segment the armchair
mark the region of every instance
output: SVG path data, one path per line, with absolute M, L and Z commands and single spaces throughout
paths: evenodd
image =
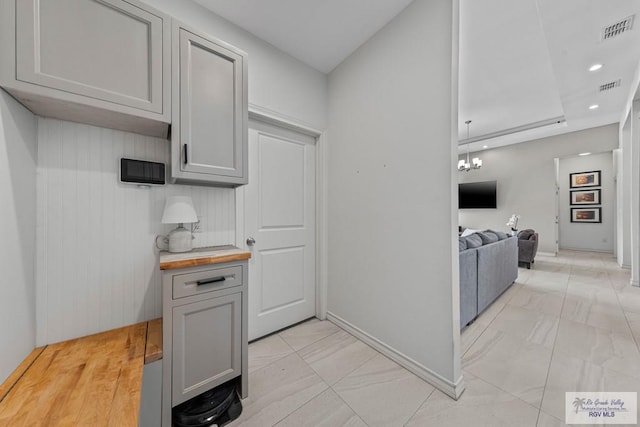
M 538 233 L 531 229 L 526 229 L 521 231 L 517 234 L 518 240 L 518 264 L 526 264 L 529 270 L 534 261 L 538 246 Z

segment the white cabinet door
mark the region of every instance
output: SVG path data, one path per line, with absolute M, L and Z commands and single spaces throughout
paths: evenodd
M 180 26 L 174 29 L 174 102 L 172 128 L 172 177 L 179 181 L 191 181 L 208 182 L 231 186 L 247 183 L 246 169 L 247 153 L 246 149 L 247 105 L 246 80 L 246 54 L 226 44 Z
M 250 125 L 249 144 L 249 161 L 250 183 L 244 188 L 245 200 L 245 235 L 255 240 L 249 265 L 249 307 L 248 332 L 250 341 L 314 316 L 316 312 L 315 245 L 315 139 L 311 137 L 262 123 L 252 121 Z
M 172 406 L 177 405 L 241 374 L 241 352 L 242 346 L 241 323 L 242 316 L 241 300 L 242 292 L 179 306 L 173 309 L 172 353 L 173 357 L 173 381 Z
M 163 79 L 169 79 L 163 72 L 163 31 L 169 31 L 168 17 L 154 13 L 122 0 L 71 0 L 43 1 L 28 0 L 16 2 L 16 80 L 121 105 L 163 114 Z

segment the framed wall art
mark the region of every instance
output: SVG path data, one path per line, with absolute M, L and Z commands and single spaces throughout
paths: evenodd
M 601 207 L 591 207 L 589 208 L 571 208 L 571 223 L 602 223 L 601 212 Z
M 570 188 L 596 187 L 601 186 L 600 179 L 601 171 L 589 171 L 591 172 L 586 172 L 570 173 Z
M 601 204 L 601 189 L 591 189 L 589 190 L 574 190 L 570 191 L 570 205 L 597 205 Z

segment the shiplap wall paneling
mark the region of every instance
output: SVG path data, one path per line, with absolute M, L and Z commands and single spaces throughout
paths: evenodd
M 57 120 L 38 118 L 37 239 L 37 344 L 42 345 L 150 319 L 161 315 L 161 287 L 155 236 L 169 232 L 174 226 L 160 223 L 166 197 L 170 195 L 191 195 L 196 211 L 202 222 L 202 232 L 196 234 L 195 247 L 235 243 L 235 193 L 234 189 L 169 185 L 145 189 L 119 182 L 119 162 L 121 157 L 127 157 L 169 163 L 169 144 L 166 140 L 113 130 Z
M 37 156 L 37 121 L 33 114 L 17 102 L 8 94 L 0 90 L 0 201 L 0 217 L 3 227 L 3 239 L 0 248 L 0 263 L 2 296 L 0 303 L 0 384 L 4 381 L 33 349 L 36 341 L 35 272 L 34 267 L 36 247 L 36 178 Z

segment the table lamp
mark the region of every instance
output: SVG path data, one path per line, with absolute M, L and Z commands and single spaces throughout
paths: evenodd
M 170 232 L 168 236 L 168 248 L 169 252 L 186 252 L 192 250 L 192 243 L 193 237 L 191 231 L 186 229 L 183 225 L 185 223 L 194 223 L 198 221 L 196 213 L 194 209 L 191 197 L 187 196 L 169 196 L 166 201 L 163 214 L 161 221 L 164 224 L 178 224 L 178 227 Z

